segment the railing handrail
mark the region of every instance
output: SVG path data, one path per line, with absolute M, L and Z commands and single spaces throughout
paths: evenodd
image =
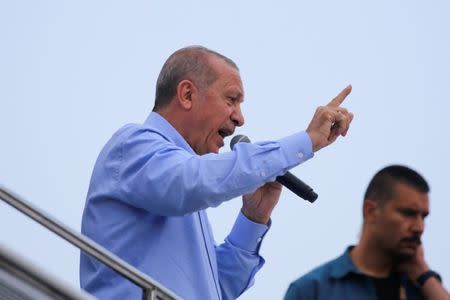
M 68 227 L 34 206 L 30 203 L 14 194 L 3 187 L 0 186 L 0 198 L 7 203 L 29 217 L 64 239 L 81 250 L 95 258 L 138 286 L 143 289 L 143 299 L 148 300 L 153 300 L 157 297 L 163 300 L 179 299 L 176 295 L 168 289 L 164 287 L 158 282 L 137 269 L 92 240 Z

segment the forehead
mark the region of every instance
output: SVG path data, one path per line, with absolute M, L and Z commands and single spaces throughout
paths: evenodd
M 214 70 L 217 75 L 217 80 L 212 84 L 222 88 L 237 89 L 243 95 L 243 86 L 241 78 L 238 70 L 233 66 L 221 58 L 211 55 L 209 58 L 210 65 Z
M 403 183 L 396 183 L 394 187 L 394 197 L 386 204 L 391 206 L 398 207 L 410 208 L 422 211 L 427 213 L 429 209 L 429 201 L 428 194 L 416 190 L 415 188 Z

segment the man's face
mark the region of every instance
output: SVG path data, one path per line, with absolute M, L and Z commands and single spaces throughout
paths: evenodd
M 220 58 L 212 57 L 210 61 L 211 65 L 217 73 L 218 77 L 210 86 L 199 91 L 199 99 L 194 104 L 192 112 L 194 117 L 191 130 L 195 133 L 189 142 L 191 146 L 197 154 L 218 153 L 219 149 L 224 145 L 224 137 L 228 136 L 233 134 L 236 126 L 243 126 L 244 120 L 240 106 L 243 100 L 243 88 L 239 72 Z
M 429 212 L 429 201 L 427 193 L 421 193 L 408 185 L 401 183 L 396 183 L 394 188 L 395 192 L 393 199 L 389 200 L 383 205 L 377 207 L 376 212 L 376 217 L 374 222 L 374 226 L 380 247 L 395 259 L 402 260 L 410 258 L 414 256 L 421 242 L 420 239 L 424 229 L 424 220 Z

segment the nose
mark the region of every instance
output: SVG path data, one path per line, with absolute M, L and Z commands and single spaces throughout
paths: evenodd
M 235 125 L 236 126 L 238 127 L 243 126 L 244 122 L 245 122 L 244 117 L 241 110 L 240 103 L 236 104 L 233 111 L 231 115 L 231 119 Z
M 424 223 L 424 218 L 421 217 L 423 216 L 419 216 L 417 217 L 416 217 L 414 222 L 413 225 L 412 229 L 415 234 L 421 234 L 423 233 L 425 224 Z

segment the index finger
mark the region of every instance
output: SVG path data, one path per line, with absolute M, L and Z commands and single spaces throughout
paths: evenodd
M 340 93 L 327 104 L 327 106 L 338 107 L 341 105 L 344 100 L 350 93 L 352 89 L 352 87 L 353 86 L 349 85 L 347 87 L 343 89 Z

